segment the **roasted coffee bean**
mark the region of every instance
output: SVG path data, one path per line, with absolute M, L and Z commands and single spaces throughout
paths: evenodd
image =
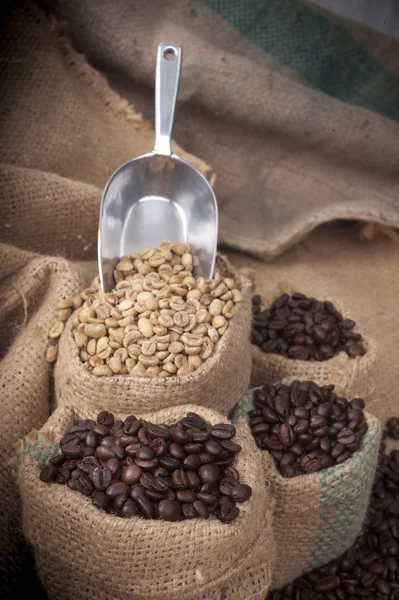
M 184 490 L 177 490 L 176 493 L 176 498 L 182 503 L 192 503 L 197 499 L 197 495 L 193 490 L 189 490 L 188 489 Z
M 209 510 L 207 506 L 202 502 L 199 500 L 193 501 L 193 505 L 197 513 L 201 518 L 208 519 L 209 517 Z
M 205 445 L 204 447 L 206 452 L 214 456 L 219 456 L 222 452 L 223 448 L 221 444 L 215 440 L 209 440 Z M 227 440 L 223 443 L 227 443 L 225 442 L 230 440 Z
M 107 488 L 106 490 L 106 494 L 112 499 L 121 494 L 128 493 L 129 491 L 129 486 L 124 482 L 120 481 L 120 482 L 111 483 Z
M 185 458 L 186 454 L 182 446 L 181 445 L 174 442 L 172 442 L 169 446 L 168 451 L 170 455 L 171 456 L 178 459 L 182 460 Z
M 56 474 L 56 470 L 54 466 L 50 464 L 46 466 L 40 471 L 40 480 L 44 482 L 50 482 L 54 480 Z
M 280 427 L 279 434 L 279 441 L 285 446 L 291 446 L 294 441 L 295 437 L 293 430 L 291 427 L 283 423 Z
M 111 483 L 112 479 L 112 473 L 110 469 L 105 467 L 95 467 L 92 472 L 92 481 L 95 488 L 99 490 L 106 490 Z
M 205 465 L 201 465 L 198 470 L 198 474 L 200 479 L 202 483 L 209 483 L 213 484 L 217 482 L 219 478 L 220 472 L 218 465 L 214 463 L 210 463 Z
M 102 425 L 104 425 L 107 427 L 112 427 L 114 423 L 114 415 L 106 411 L 103 411 L 97 415 L 97 422 Z
M 237 485 L 237 481 L 235 479 L 231 478 L 225 478 L 220 481 L 219 486 L 220 493 L 226 496 L 231 496 L 232 489 Z
M 93 505 L 102 510 L 107 511 L 110 509 L 111 505 L 111 501 L 109 497 L 103 492 L 99 490 L 94 490 L 91 497 Z
M 166 521 L 170 521 L 174 522 L 182 520 L 183 516 L 182 510 L 179 502 L 172 500 L 161 500 L 158 507 L 159 513 L 159 518 Z
M 211 435 L 218 440 L 225 440 L 230 439 L 235 436 L 236 432 L 235 427 L 229 424 L 219 424 L 212 426 L 210 431 Z
M 246 501 L 250 498 L 252 494 L 252 490 L 250 486 L 243 484 L 239 484 L 239 483 L 233 487 L 230 494 L 231 498 L 235 501 L 241 503 Z
M 76 459 L 82 456 L 83 452 L 83 448 L 79 445 L 69 443 L 62 446 L 61 449 L 62 452 L 67 458 Z
M 127 466 L 122 469 L 121 477 L 122 481 L 129 485 L 135 484 L 139 482 L 143 472 L 141 468 L 135 464 L 133 465 Z
M 222 522 L 228 523 L 232 521 L 237 518 L 239 514 L 239 510 L 236 506 L 234 502 L 225 502 L 220 506 L 219 513 L 219 517 Z
M 179 468 L 180 466 L 180 460 L 172 457 L 170 456 L 161 456 L 158 460 L 159 465 L 169 470 L 169 471 L 173 471 Z
M 208 518 L 211 513 L 225 522 L 231 522 L 239 513 L 232 498 L 223 501 L 227 496 L 219 490 L 219 485 L 223 480 L 222 489 L 231 493 L 233 489 L 237 501 L 243 502 L 250 497 L 251 487 L 239 483 L 239 473 L 232 465 L 242 446 L 231 440 L 235 433 L 235 427 L 228 423 L 213 426 L 206 424 L 196 413 L 189 413 L 175 425 L 154 425 L 145 421 L 139 421 L 133 416 L 121 421 L 115 421 L 111 413 L 103 411 L 96 422 L 88 420 L 81 421 L 71 426 L 61 441 L 62 454 L 53 458 L 41 472 L 41 480 L 65 484 L 71 489 L 92 497 L 93 505 L 126 518 L 138 515 L 149 519 L 158 518 L 171 521 L 193 518 Z

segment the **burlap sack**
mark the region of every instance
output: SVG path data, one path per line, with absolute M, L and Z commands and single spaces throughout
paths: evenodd
M 243 296 L 243 301 L 236 305 L 236 312 L 214 353 L 198 370 L 184 377 L 162 378 L 135 377 L 124 375 L 99 378 L 86 370 L 79 357 L 79 352 L 72 335 L 71 319 L 61 337 L 57 362 L 54 370 L 56 400 L 57 405 L 68 405 L 90 410 L 97 410 L 100 406 L 107 410 L 125 413 L 131 411 L 143 413 L 188 403 L 197 404 L 217 410 L 226 415 L 248 388 L 251 370 L 250 326 L 252 285 L 249 279 L 237 272 L 226 258 L 219 257 L 219 268 L 221 272 L 236 277 Z
M 363 439 L 361 447 L 352 457 L 343 463 L 315 473 L 291 478 L 284 478 L 277 470 L 272 456 L 266 451 L 261 451 L 266 480 L 270 485 L 270 490 L 276 502 L 273 517 L 273 531 L 277 550 L 276 565 L 273 575 L 272 586 L 279 587 L 294 579 L 302 573 L 326 564 L 340 555 L 350 547 L 360 533 L 367 509 L 376 467 L 381 436 L 381 429 L 378 419 L 370 414 L 366 413 L 368 430 Z M 254 406 L 251 390 L 242 399 L 235 412 L 235 419 L 248 419 L 247 413 Z
M 362 333 L 363 343 L 367 351 L 365 355 L 354 358 L 350 358 L 346 353 L 342 352 L 328 360 L 320 362 L 294 360 L 272 353 L 264 353 L 258 346 L 252 345 L 252 354 L 253 358 L 251 380 L 254 386 L 277 382 L 283 379 L 288 381 L 296 379 L 305 380 L 311 380 L 320 385 L 334 384 L 337 393 L 350 398 L 358 396 L 367 400 L 375 390 L 379 353 L 378 344 L 368 336 L 363 335 L 363 331 L 357 326 L 353 331 Z M 306 289 L 302 288 L 298 289 L 287 283 L 281 283 L 263 297 L 263 307 L 268 308 L 274 300 L 284 293 L 290 294 L 300 291 L 306 294 Z M 323 301 L 329 300 L 347 318 L 352 318 L 349 311 L 338 301 L 326 295 L 316 295 L 317 299 Z
M 227 525 L 214 518 L 173 523 L 138 518 L 126 519 L 104 513 L 93 506 L 89 499 L 61 485 L 42 483 L 39 479 L 40 465 L 56 451 L 56 444 L 76 417 L 95 417 L 96 411 L 64 406 L 57 409 L 42 429 L 31 434 L 19 444 L 20 462 L 18 479 L 23 508 L 23 532 L 34 548 L 39 576 L 50 599 L 65 600 L 70 598 L 109 600 L 113 599 L 138 600 L 240 600 L 266 593 L 271 580 L 274 561 L 274 551 L 271 528 L 273 501 L 264 487 L 261 456 L 244 421 L 238 422 L 236 437 L 242 448 L 236 463 L 242 481 L 252 486 L 253 492 L 250 500 L 240 506 L 240 514 L 236 521 Z M 147 419 L 155 423 L 173 423 L 193 409 L 212 424 L 223 421 L 223 416 L 214 411 L 189 404 L 145 415 Z
M 24 554 L 19 522 L 20 507 L 15 484 L 12 478 L 9 462 L 13 455 L 15 443 L 34 427 L 40 427 L 45 421 L 49 412 L 48 400 L 50 366 L 45 359 L 48 331 L 56 315 L 55 302 L 64 293 L 67 297 L 75 292 L 84 284 L 78 275 L 65 260 L 40 256 L 5 245 L 0 244 L 0 429 L 0 453 L 2 464 L 0 471 L 0 488 L 2 492 L 2 500 L 0 504 L 0 571 L 1 587 L 4 597 L 17 597 L 17 587 L 24 564 Z

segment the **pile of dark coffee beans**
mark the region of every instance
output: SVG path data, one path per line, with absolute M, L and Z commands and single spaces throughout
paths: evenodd
M 395 417 L 393 417 L 387 421 L 386 428 L 383 433 L 383 438 L 391 438 L 395 440 L 399 440 L 399 418 Z
M 363 532 L 352 547 L 338 559 L 325 566 L 303 576 L 281 589 L 269 592 L 266 600 L 399 600 L 399 450 L 392 451 L 389 455 L 385 453 L 385 445 L 381 444 L 380 458 L 368 513 Z M 399 423 L 399 418 L 395 421 Z
M 82 420 L 70 427 L 60 442 L 61 454 L 53 457 L 40 473 L 41 481 L 61 483 L 90 497 L 96 507 L 126 518 L 138 515 L 145 518 L 177 521 L 199 517 L 207 519 L 212 514 L 225 523 L 233 521 L 239 514 L 239 508 L 235 505 L 249 499 L 252 491 L 250 486 L 240 483 L 238 471 L 232 466 L 241 447 L 232 440 L 236 433 L 234 425 L 228 424 L 208 425 L 197 413 L 191 413 L 172 426 L 158 425 L 130 416 L 124 421 L 116 421 L 111 413 L 101 412 L 96 420 Z
M 315 472 L 343 462 L 352 456 L 360 447 L 362 439 L 367 430 L 367 425 L 363 411 L 365 404 L 361 398 L 355 398 L 350 401 L 335 394 L 333 385 L 320 387 L 311 381 L 301 382 L 295 381 L 290 385 L 267 385 L 254 391 L 254 408 L 248 412 L 251 430 L 257 444 L 261 449 L 270 451 L 275 460 L 277 468 L 283 476 L 290 477 Z
M 353 320 L 345 319 L 332 303 L 327 301 L 321 302 L 296 292 L 291 296 L 284 294 L 274 301 L 271 307 L 262 311 L 261 306 L 262 301 L 259 295 L 254 296 L 252 300 L 253 319 L 252 334 L 252 343 L 260 347 L 263 352 L 277 354 L 291 359 L 313 361 L 324 361 L 330 359 L 341 352 L 345 352 L 352 358 L 363 355 L 367 352 L 362 342 L 362 336 L 352 330 L 356 324 Z

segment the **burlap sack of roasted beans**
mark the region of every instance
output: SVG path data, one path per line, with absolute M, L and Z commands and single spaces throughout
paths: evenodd
M 19 504 L 16 487 L 12 477 L 9 462 L 12 458 L 16 442 L 34 427 L 40 427 L 45 421 L 49 413 L 48 399 L 51 367 L 46 360 L 47 334 L 56 314 L 55 304 L 60 294 L 73 295 L 83 284 L 79 276 L 65 260 L 33 254 L 4 244 L 0 244 L 0 392 L 1 397 L 0 412 L 0 454 L 2 458 L 2 467 L 0 471 L 0 485 L 3 497 L 0 507 L 0 576 L 4 597 L 16 597 L 18 584 L 23 567 L 24 553 L 19 521 Z
M 240 514 L 236 520 L 226 525 L 215 518 L 170 522 L 133 517 L 129 519 L 106 513 L 93 506 L 90 499 L 63 485 L 44 483 L 39 479 L 40 470 L 47 459 L 57 452 L 57 444 L 74 420 L 96 417 L 96 410 L 63 406 L 58 408 L 41 430 L 33 432 L 19 443 L 19 459 L 18 480 L 23 509 L 23 532 L 33 547 L 39 577 L 45 588 L 49 599 L 92 599 L 177 600 L 240 600 L 266 593 L 271 580 L 274 563 L 274 548 L 271 527 L 273 500 L 264 485 L 262 459 L 245 421 L 237 422 L 235 439 L 242 448 L 234 465 L 240 474 L 240 480 L 253 487 L 250 500 L 240 505 Z M 173 424 L 194 409 L 209 424 L 221 423 L 225 418 L 213 410 L 191 405 L 184 405 L 145 415 L 146 420 L 156 423 Z M 128 415 L 117 415 L 123 419 Z
M 98 377 L 84 368 L 72 332 L 72 325 L 69 321 L 60 339 L 57 361 L 54 374 L 57 405 L 65 405 L 75 406 L 80 409 L 97 410 L 101 407 L 110 411 L 127 412 L 132 411 L 143 413 L 187 403 L 198 404 L 212 408 L 226 414 L 239 400 L 248 387 L 251 369 L 250 329 L 251 317 L 251 301 L 252 285 L 248 278 L 236 271 L 226 258 L 219 256 L 218 265 L 219 270 L 235 278 L 243 296 L 243 301 L 236 305 L 236 312 L 222 338 L 218 341 L 213 355 L 197 370 L 185 376 L 168 378 L 121 375 Z
M 367 510 L 378 457 L 378 453 L 381 436 L 381 427 L 377 418 L 365 412 L 368 429 L 363 439 L 360 449 L 344 462 L 314 473 L 288 478 L 284 477 L 278 472 L 271 454 L 267 451 L 261 451 L 266 481 L 275 500 L 275 508 L 273 516 L 273 530 L 276 546 L 276 566 L 273 574 L 272 587 L 278 587 L 294 579 L 302 573 L 323 565 L 340 555 L 350 547 L 360 533 Z M 242 399 L 235 411 L 234 419 L 243 419 L 248 421 L 248 413 L 253 407 L 253 394 L 251 389 Z
M 362 356 L 352 358 L 345 352 L 341 352 L 328 360 L 320 361 L 296 360 L 272 353 L 265 353 L 257 345 L 252 345 L 252 354 L 253 358 L 251 380 L 254 387 L 283 380 L 310 380 L 320 385 L 334 384 L 337 392 L 347 397 L 361 397 L 366 400 L 374 392 L 379 355 L 379 347 L 376 341 L 361 332 L 366 353 Z M 275 300 L 285 293 L 291 295 L 299 290 L 288 283 L 282 282 L 269 293 L 262 297 L 262 310 L 270 307 Z M 321 301 L 330 301 L 339 312 L 347 319 L 352 319 L 349 311 L 337 299 L 324 297 L 316 297 Z M 358 326 L 354 331 L 358 333 Z

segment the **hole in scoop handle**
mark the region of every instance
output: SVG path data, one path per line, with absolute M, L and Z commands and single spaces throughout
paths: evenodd
M 171 141 L 175 109 L 178 93 L 180 77 L 182 53 L 182 48 L 174 44 L 159 44 L 157 54 L 155 108 L 155 131 L 156 135 L 154 153 L 166 156 L 171 156 Z

